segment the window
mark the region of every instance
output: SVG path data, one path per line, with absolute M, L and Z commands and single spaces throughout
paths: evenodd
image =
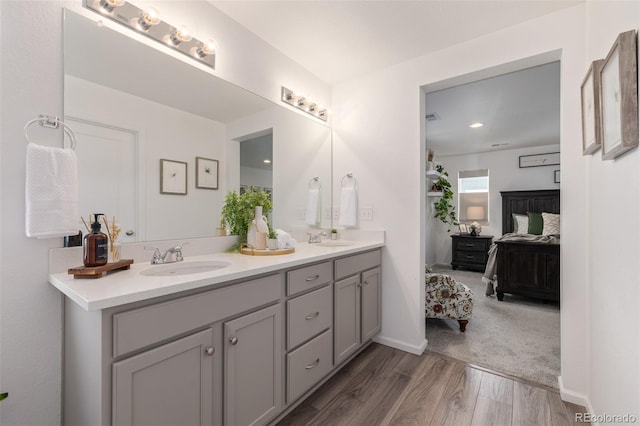
M 458 216 L 458 220 L 463 223 L 476 221 L 482 225 L 489 225 L 489 173 L 488 169 L 481 169 L 479 170 L 460 171 L 458 175 Z

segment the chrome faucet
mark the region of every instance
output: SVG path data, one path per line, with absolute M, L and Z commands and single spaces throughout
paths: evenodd
M 187 243 L 183 243 L 170 248 L 166 250 L 164 254 L 161 254 L 159 249 L 155 247 L 149 247 L 145 246 L 144 248 L 148 250 L 154 250 L 153 256 L 150 263 L 153 264 L 159 264 L 179 262 L 184 260 L 182 253 L 182 246 Z M 167 260 L 167 257 L 171 254 L 173 254 L 174 260 Z
M 326 231 L 322 231 L 315 234 L 309 233 L 307 233 L 308 237 L 308 243 L 321 243 L 322 241 L 322 236 L 326 237 L 327 235 Z

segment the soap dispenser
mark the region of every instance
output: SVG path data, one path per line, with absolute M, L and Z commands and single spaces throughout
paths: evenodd
M 106 235 L 100 231 L 101 226 L 98 218 L 104 214 L 94 214 L 94 221 L 91 225 L 92 232 L 84 237 L 83 251 L 84 255 L 83 259 L 85 267 L 92 267 L 105 265 L 108 260 L 108 239 Z

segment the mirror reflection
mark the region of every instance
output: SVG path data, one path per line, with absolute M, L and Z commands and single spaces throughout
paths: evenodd
M 215 236 L 224 199 L 228 191 L 254 186 L 271 190 L 274 208 L 271 219 L 273 226 L 286 229 L 305 226 L 304 216 L 309 180 L 318 176 L 322 187 L 320 227 L 330 227 L 331 207 L 331 134 L 327 126 L 229 83 L 206 71 L 95 22 L 65 9 L 64 32 L 64 98 L 65 120 L 79 136 L 76 151 L 79 165 L 80 213 L 86 218 L 89 213 L 98 212 L 114 216 L 122 230 L 120 242 L 144 241 Z M 217 177 L 207 175 L 207 185 L 197 185 L 203 171 L 197 173 L 196 157 L 207 159 L 203 164 L 217 166 Z M 161 173 L 161 159 L 167 165 L 186 163 L 186 174 Z M 163 184 L 186 189 L 186 193 L 160 193 Z

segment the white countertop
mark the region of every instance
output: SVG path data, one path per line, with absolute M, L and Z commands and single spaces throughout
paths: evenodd
M 132 264 L 130 270 L 112 271 L 101 278 L 93 279 L 77 279 L 66 273 L 49 274 L 49 282 L 70 299 L 87 311 L 94 311 L 171 294 L 235 280 L 324 260 L 340 256 L 352 254 L 384 246 L 382 241 L 351 241 L 352 245 L 326 247 L 305 243 L 298 243 L 295 253 L 272 256 L 255 256 L 227 253 L 217 253 L 190 257 L 185 253 L 185 261 L 220 261 L 231 262 L 230 266 L 217 270 L 186 275 L 170 276 L 146 276 L 141 274 L 142 271 L 163 265 L 152 265 L 148 262 L 140 262 Z

